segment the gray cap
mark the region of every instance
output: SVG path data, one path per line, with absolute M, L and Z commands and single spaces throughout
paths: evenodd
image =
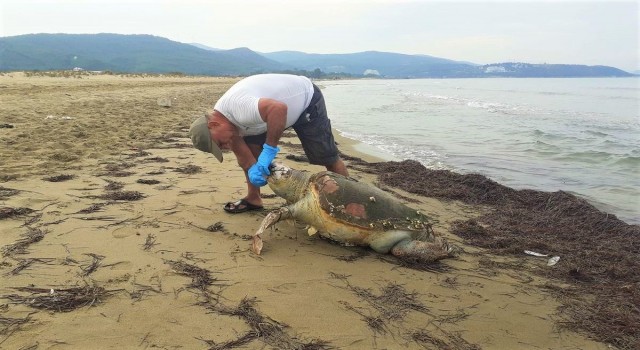
M 201 151 L 208 153 L 212 153 L 221 163 L 223 160 L 222 151 L 218 145 L 211 139 L 211 135 L 208 126 L 208 120 L 206 116 L 201 116 L 192 123 L 190 129 L 189 134 L 191 138 L 194 147 Z

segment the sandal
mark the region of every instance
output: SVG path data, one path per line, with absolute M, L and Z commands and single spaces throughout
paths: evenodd
M 234 214 L 239 213 L 256 210 L 262 210 L 263 206 L 251 204 L 244 199 L 242 199 L 235 202 L 229 202 L 225 204 L 224 209 L 226 212 Z

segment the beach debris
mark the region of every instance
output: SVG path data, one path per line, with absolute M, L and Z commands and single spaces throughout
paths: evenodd
M 104 203 L 97 203 L 99 204 L 94 204 L 75 213 L 76 214 L 87 214 L 99 211 L 106 205 L 108 204 Z
M 524 250 L 524 253 L 530 255 L 538 257 L 546 257 L 549 255 L 547 254 L 538 253 L 533 251 L 528 250 Z
M 360 249 L 349 255 L 345 255 L 337 256 L 336 259 L 341 261 L 348 262 L 353 262 L 361 259 L 369 255 L 369 251 L 366 250 L 361 248 L 354 248 L 356 249 Z
M 104 200 L 126 201 L 136 201 L 146 197 L 141 192 L 135 191 L 114 191 L 97 197 Z
M 237 306 L 233 307 L 225 305 L 220 302 L 212 303 L 207 303 L 207 308 L 212 311 L 222 315 L 235 316 L 243 320 L 251 330 L 237 339 L 223 343 L 216 343 L 201 339 L 211 346 L 211 349 L 225 349 L 246 344 L 254 340 L 258 340 L 271 347 L 277 349 L 314 349 L 321 350 L 334 348 L 329 342 L 319 339 L 312 339 L 308 341 L 303 341 L 300 337 L 287 334 L 286 330 L 289 326 L 262 314 L 256 308 L 257 298 L 244 297 Z
M 80 267 L 82 271 L 81 276 L 84 277 L 88 276 L 97 270 L 105 256 L 100 255 L 93 253 L 87 253 L 83 255 L 86 255 L 92 257 L 92 262 L 87 265 L 84 265 Z
M 337 287 L 350 291 L 370 308 L 355 307 L 345 301 L 339 302 L 348 310 L 357 313 L 368 326 L 374 334 L 383 334 L 391 332 L 390 323 L 401 324 L 410 312 L 418 312 L 424 314 L 431 314 L 430 309 L 419 299 L 419 293 L 415 291 L 411 292 L 407 291 L 404 286 L 393 282 L 388 282 L 385 286 L 381 286 L 377 293 L 371 289 L 356 286 L 348 281 L 348 276 L 338 274 L 331 272 L 330 276 L 345 283 L 344 287 L 339 286 Z
M 217 232 L 222 231 L 224 230 L 224 226 L 222 222 L 220 221 L 217 222 L 207 227 L 206 230 L 210 232 Z
M 217 279 L 213 278 L 210 271 L 188 263 L 182 261 L 166 260 L 164 262 L 172 267 L 173 270 L 180 275 L 186 276 L 191 278 L 192 280 L 188 286 L 192 288 L 198 289 L 204 291 L 210 286 L 212 286 Z
M 42 180 L 50 182 L 61 182 L 70 180 L 75 178 L 76 177 L 75 175 L 67 174 L 60 174 L 62 175 L 58 175 L 46 177 L 42 179 Z
M 547 266 L 553 266 L 559 262 L 560 258 L 559 256 L 552 256 L 554 257 L 549 258 L 547 262 Z M 524 253 L 530 255 L 538 257 L 548 257 L 549 255 L 528 250 L 524 250 Z
M 42 230 L 38 228 L 28 228 L 27 232 L 23 233 L 20 239 L 13 243 L 2 247 L 2 256 L 12 256 L 18 254 L 27 254 L 27 249 L 30 245 L 38 242 L 42 240 L 48 231 Z
M 268 178 L 268 184 L 274 192 L 291 204 L 270 212 L 265 218 L 254 235 L 252 249 L 256 254 L 260 254 L 262 247 L 261 233 L 281 220 L 292 218 L 310 226 L 314 230 L 308 230 L 309 235 L 317 233 L 321 236 L 346 245 L 368 246 L 382 254 L 390 253 L 402 260 L 423 263 L 431 263 L 444 258 L 453 257 L 459 250 L 434 233 L 428 217 L 405 205 L 396 198 L 374 186 L 328 171 L 313 174 L 292 169 L 278 162 L 271 164 L 271 174 Z M 371 196 L 376 201 L 370 201 Z
M 54 119 L 67 120 L 71 120 L 75 118 L 68 116 L 60 116 L 60 117 L 53 115 L 48 115 L 43 119 L 48 120 Z
M 29 258 L 25 259 L 18 259 L 18 263 L 16 267 L 11 270 L 8 274 L 13 275 L 17 275 L 22 271 L 28 268 L 33 264 L 36 263 L 49 264 L 55 260 L 56 259 L 50 258 Z
M 175 172 L 177 172 L 185 174 L 195 174 L 201 172 L 202 168 L 199 166 L 190 164 L 190 165 L 185 166 L 183 167 L 179 167 L 175 169 Z
M 28 313 L 30 314 L 23 318 L 16 318 L 6 317 L 0 316 L 0 331 L 0 335 L 12 334 L 14 332 L 20 329 L 22 325 L 24 325 L 31 322 L 31 315 L 34 313 Z
M 145 158 L 144 161 L 147 162 L 154 162 L 165 163 L 170 161 L 166 158 L 160 157 L 152 157 L 148 158 Z
M 1 125 L 0 123 L 0 129 L 5 128 L 14 128 L 14 125 L 6 123 L 2 123 Z
M 156 236 L 152 234 L 148 234 L 143 245 L 143 250 L 147 251 L 151 249 L 153 246 L 157 244 L 156 241 Z
M 110 191 L 116 191 L 121 189 L 124 187 L 124 183 L 110 180 L 104 180 L 107 181 L 107 185 L 104 186 L 105 190 Z
M 285 158 L 291 160 L 298 162 L 309 162 L 308 158 L 307 157 L 303 155 L 298 155 L 290 154 L 285 157 Z
M 171 107 L 172 105 L 172 103 L 171 98 L 163 97 L 162 98 L 158 98 L 157 101 L 158 106 L 165 107 Z
M 139 179 L 135 182 L 142 184 L 152 185 L 155 184 L 159 184 L 160 182 L 159 180 L 151 179 Z
M 15 208 L 11 207 L 0 207 L 0 219 L 12 218 L 18 216 L 23 216 L 31 213 L 35 211 L 35 210 L 29 208 L 23 207 L 19 207 Z
M 145 157 L 151 155 L 151 153 L 138 148 L 131 149 L 137 152 L 128 155 L 128 159 L 129 158 Z
M 20 190 L 13 189 L 0 186 L 0 200 L 3 200 L 7 198 L 15 195 L 21 192 L 20 191 Z
M 559 262 L 560 258 L 559 256 L 554 256 L 550 258 L 547 263 L 547 266 L 553 266 L 557 264 Z
M 60 288 L 55 289 L 49 288 L 23 287 L 14 288 L 16 291 L 30 293 L 26 295 L 16 294 L 12 294 L 0 296 L 0 298 L 9 300 L 14 303 L 24 304 L 29 307 L 37 309 L 48 310 L 54 312 L 68 312 L 86 306 L 92 306 L 101 302 L 107 297 L 116 291 L 108 291 L 101 287 L 94 285 L 87 285 L 82 287 Z

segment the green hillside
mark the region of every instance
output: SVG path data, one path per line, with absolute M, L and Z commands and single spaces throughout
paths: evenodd
M 268 71 L 286 68 L 283 64 L 268 59 L 255 53 L 242 50 L 212 51 L 154 36 L 146 35 L 90 34 L 33 34 L 0 38 L 0 70 L 63 70 L 78 67 L 88 70 L 107 70 L 119 72 L 145 72 L 154 73 L 181 72 L 187 74 L 218 75 L 228 75 L 249 74 L 255 72 Z

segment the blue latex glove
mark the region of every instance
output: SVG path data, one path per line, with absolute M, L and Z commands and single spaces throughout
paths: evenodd
M 261 187 L 267 184 L 267 181 L 265 177 L 261 171 L 259 170 L 258 163 L 256 163 L 249 168 L 248 173 L 247 171 L 249 180 L 254 186 Z
M 274 147 L 264 143 L 262 151 L 258 157 L 256 165 L 258 166 L 258 170 L 265 176 L 269 176 L 270 172 L 269 168 L 272 162 L 275 158 L 277 154 L 280 150 L 278 147 Z

